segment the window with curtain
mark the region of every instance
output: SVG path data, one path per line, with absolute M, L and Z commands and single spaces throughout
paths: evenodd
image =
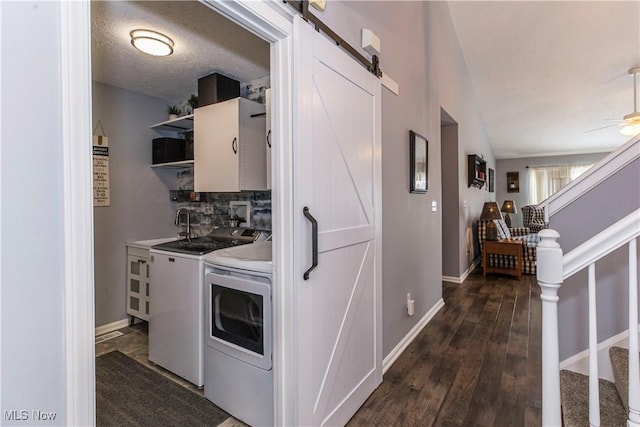
M 590 168 L 594 164 L 571 164 L 562 165 L 542 166 L 530 167 L 529 172 L 529 204 L 538 204 L 552 195 L 568 184 Z

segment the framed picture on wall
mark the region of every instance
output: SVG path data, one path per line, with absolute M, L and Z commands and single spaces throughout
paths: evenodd
M 519 172 L 515 171 L 516 172 L 507 172 L 507 192 L 510 193 L 519 193 Z
M 494 191 L 494 170 L 491 168 L 489 168 L 488 171 L 488 191 L 491 193 L 495 192 Z
M 410 131 L 410 193 L 426 193 L 428 186 L 428 143 L 427 139 L 413 131 Z

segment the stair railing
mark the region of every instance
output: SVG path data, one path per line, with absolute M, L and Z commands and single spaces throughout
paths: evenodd
M 638 333 L 638 316 L 637 239 L 640 234 L 640 208 L 563 256 L 563 252 L 557 240 L 560 236 L 558 232 L 551 229 L 543 230 L 538 233 L 541 239 L 537 247 L 537 279 L 541 289 L 542 311 L 542 426 L 562 426 L 561 413 L 558 326 L 558 292 L 564 280 L 583 269 L 588 267 L 589 305 L 589 421 L 592 426 L 600 426 L 597 345 L 598 347 L 597 330 L 595 262 L 627 243 L 629 250 L 629 369 L 628 426 L 640 427 L 640 371 Z
M 640 157 L 640 135 L 632 138 L 626 143 L 600 160 L 596 164 L 573 181 L 539 204 L 538 207 L 544 208 L 545 217 L 544 220 L 548 224 L 550 217 L 567 206 L 605 180 L 626 166 Z

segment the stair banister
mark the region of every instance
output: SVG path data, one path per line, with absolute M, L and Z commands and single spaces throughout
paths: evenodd
M 628 408 L 629 406 L 628 422 L 628 426 L 640 427 L 640 362 L 638 356 L 639 349 L 638 336 L 638 291 L 637 268 L 637 249 L 636 240 L 634 239 L 629 242 L 629 359 L 629 371 L 628 375 L 629 381 Z
M 563 262 L 563 278 L 565 279 L 569 277 L 617 249 L 623 246 L 635 238 L 640 234 L 639 227 L 640 210 L 639 208 L 617 222 L 564 255 Z
M 561 426 L 561 412 L 559 364 L 558 311 L 557 307 L 559 290 L 563 281 L 563 257 L 562 250 L 557 241 L 559 233 L 554 230 L 545 229 L 539 232 L 540 241 L 537 247 L 537 279 L 541 290 L 542 312 L 542 385 L 543 392 L 542 399 L 542 426 Z
M 596 293 L 595 263 L 591 263 L 588 268 L 588 294 L 589 316 L 589 422 L 592 427 L 600 426 L 599 384 L 598 365 L 598 351 L 597 326 Z
M 561 210 L 605 180 L 632 162 L 640 157 L 640 135 L 632 138 L 621 147 L 604 157 L 588 170 L 579 177 L 539 204 L 538 206 L 544 208 L 545 218 L 545 222 L 549 223 L 549 218 Z
M 537 248 L 537 279 L 541 289 L 542 311 L 542 381 L 543 388 L 542 405 L 542 426 L 562 426 L 559 377 L 558 312 L 558 291 L 564 280 L 581 270 L 588 267 L 589 277 L 589 389 L 589 423 L 593 426 L 600 425 L 597 361 L 597 335 L 595 262 L 624 245 L 628 245 L 629 251 L 629 370 L 629 400 L 628 427 L 640 427 L 640 373 L 638 325 L 637 239 L 640 235 L 640 208 L 564 255 L 558 241 L 559 233 L 552 229 L 541 230 L 538 234 L 541 240 Z

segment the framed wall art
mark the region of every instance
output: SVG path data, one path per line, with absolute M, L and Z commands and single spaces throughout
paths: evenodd
M 428 143 L 427 139 L 413 131 L 410 131 L 410 193 L 426 193 L 428 186 Z
M 519 191 L 519 172 L 515 171 L 516 172 L 507 172 L 507 192 L 510 193 L 518 193 Z

